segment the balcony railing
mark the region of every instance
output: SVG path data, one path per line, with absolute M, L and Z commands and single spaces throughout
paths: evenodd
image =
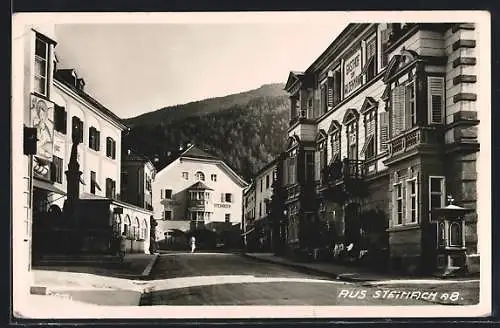
M 293 184 L 295 185 L 291 185 L 286 188 L 287 198 L 287 200 L 291 200 L 296 198 L 299 196 L 300 192 L 301 189 L 299 184 Z
M 206 204 L 206 200 L 189 200 L 189 202 L 188 203 L 190 207 L 204 207 Z
M 321 182 L 322 186 L 335 185 L 346 181 L 347 180 L 357 180 L 363 178 L 363 162 L 365 161 L 359 160 L 349 159 L 345 159 L 341 161 L 336 161 L 330 164 L 323 169 Z
M 389 149 L 391 156 L 406 152 L 415 148 L 421 145 L 440 145 L 443 141 L 443 137 L 439 130 L 435 128 L 429 127 L 415 127 L 392 139 L 389 143 Z

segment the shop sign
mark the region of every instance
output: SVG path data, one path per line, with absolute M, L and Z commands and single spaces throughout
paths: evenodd
M 35 156 L 40 159 L 50 162 L 52 161 L 54 140 L 54 104 L 49 101 L 35 95 L 31 95 L 30 110 L 30 115 L 31 126 L 37 129 L 37 152 Z
M 221 208 L 229 208 L 232 206 L 229 204 L 224 204 L 216 203 L 215 202 L 214 207 Z
M 362 79 L 361 54 L 361 49 L 359 49 L 350 57 L 345 61 L 344 66 L 344 97 L 349 95 L 356 90 L 362 85 Z

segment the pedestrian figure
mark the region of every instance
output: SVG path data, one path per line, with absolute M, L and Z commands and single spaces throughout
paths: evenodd
M 191 246 L 191 253 L 195 253 L 194 252 L 196 248 L 196 239 L 193 235 L 190 240 Z
M 126 249 L 126 234 L 124 231 L 120 237 L 119 244 L 119 253 L 120 261 L 123 262 L 124 260 L 125 253 Z

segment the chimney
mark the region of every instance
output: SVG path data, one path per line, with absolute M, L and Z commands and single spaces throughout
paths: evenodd
M 82 90 L 80 91 L 84 91 L 85 82 L 83 78 L 77 78 L 76 81 L 76 85 L 77 89 Z

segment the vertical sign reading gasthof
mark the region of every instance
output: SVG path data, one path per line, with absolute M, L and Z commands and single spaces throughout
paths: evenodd
M 344 65 L 344 97 L 346 97 L 352 93 L 359 88 L 362 84 L 362 78 L 361 55 L 361 49 L 357 49 L 350 57 L 345 60 Z

